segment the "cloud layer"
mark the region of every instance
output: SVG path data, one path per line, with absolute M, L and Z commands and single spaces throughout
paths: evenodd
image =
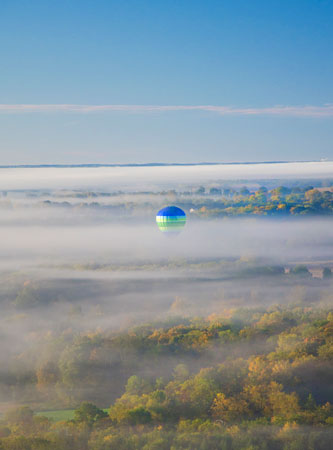
M 89 105 L 67 104 L 0 104 L 0 113 L 40 113 L 59 112 L 82 113 L 107 112 L 144 113 L 177 112 L 178 111 L 199 111 L 210 112 L 225 116 L 270 116 L 293 117 L 308 117 L 327 118 L 333 117 L 333 105 L 329 104 L 321 106 L 306 105 L 304 106 L 287 106 L 279 105 L 271 107 L 255 108 L 238 108 L 229 106 L 203 105 L 107 105 Z
M 83 167 L 61 168 L 54 167 L 38 168 L 0 168 L 0 190 L 33 189 L 74 189 L 116 191 L 156 191 L 173 188 L 182 185 L 191 185 L 206 184 L 230 180 L 243 180 L 294 179 L 331 178 L 333 171 L 333 161 L 324 161 L 322 162 L 295 162 L 285 163 L 231 164 L 188 166 L 136 167 Z

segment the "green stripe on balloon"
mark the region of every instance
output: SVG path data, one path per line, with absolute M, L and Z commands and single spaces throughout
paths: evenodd
M 156 217 L 156 221 L 159 228 L 163 233 L 179 233 L 184 227 L 186 223 L 186 216 L 184 211 L 179 208 L 175 206 L 169 206 L 159 211 Z

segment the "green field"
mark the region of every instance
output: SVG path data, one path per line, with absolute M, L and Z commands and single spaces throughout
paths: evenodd
M 51 420 L 56 422 L 63 421 L 72 420 L 74 417 L 74 409 L 65 409 L 63 410 L 58 410 L 40 411 L 36 413 L 36 415 L 43 416 L 44 416 Z M 109 412 L 109 409 L 104 409 L 105 412 Z
M 57 410 L 43 411 L 37 412 L 37 415 L 44 416 L 54 421 L 61 421 L 70 420 L 74 418 L 74 409 L 69 409 L 71 410 Z

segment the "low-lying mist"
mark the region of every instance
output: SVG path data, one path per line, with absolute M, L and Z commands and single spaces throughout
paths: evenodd
M 332 304 L 333 230 L 331 217 L 243 217 L 207 218 L 198 216 L 186 207 L 187 223 L 181 234 L 170 237 L 160 232 L 155 221 L 156 211 L 163 205 L 177 200 L 173 192 L 165 195 L 157 192 L 103 196 L 102 190 L 117 185 L 142 190 L 143 184 L 131 179 L 113 178 L 113 168 L 104 171 L 100 186 L 94 171 L 77 169 L 36 169 L 20 180 L 5 176 L 1 181 L 0 189 L 36 189 L 40 186 L 49 191 L 12 191 L 1 199 L 0 229 L 1 235 L 0 258 L 0 413 L 13 405 L 27 404 L 37 410 L 74 407 L 86 400 L 105 408 L 123 394 L 128 378 L 135 375 L 154 383 L 164 377 L 166 383 L 173 378 L 178 366 L 185 366 L 189 377 L 206 368 L 218 367 L 231 361 L 249 360 L 257 355 L 298 347 L 301 341 L 295 329 L 303 319 L 309 328 L 312 322 L 324 323 Z M 52 191 L 60 188 L 65 171 L 69 170 L 66 189 L 99 185 L 99 193 Z M 328 388 L 326 383 L 313 383 L 317 402 L 323 402 Z M 204 176 L 216 176 L 217 167 L 203 172 Z M 308 362 L 307 372 L 317 374 L 315 364 Z M 326 343 L 318 338 L 316 342 L 324 355 Z M 293 385 L 288 377 L 285 386 L 290 391 Z M 168 183 L 159 184 L 173 186 L 171 174 Z M 25 169 L 8 169 L 17 174 Z M 152 170 L 157 181 L 161 174 Z M 285 341 L 278 334 L 288 333 Z M 41 173 L 42 177 L 35 180 L 33 176 Z M 299 396 L 305 395 L 299 386 Z M 322 367 L 329 367 L 326 359 Z M 129 213 L 135 205 L 135 214 Z M 97 197 L 99 206 L 93 205 Z
M 230 218 L 209 220 L 198 220 L 189 213 L 185 229 L 180 235 L 170 237 L 160 232 L 155 222 L 155 215 L 141 219 L 131 218 L 119 218 L 115 212 L 110 218 L 98 217 L 99 211 L 88 217 L 58 208 L 54 209 L 49 208 L 45 210 L 36 210 L 31 218 L 31 210 L 24 210 L 12 212 L 2 211 L 0 222 L 1 230 L 1 265 L 14 264 L 18 267 L 25 266 L 33 267 L 39 264 L 94 263 L 98 265 L 158 263 L 164 261 L 183 259 L 190 260 L 257 258 L 264 258 L 274 263 L 288 264 L 293 261 L 330 261 L 333 247 L 333 230 L 330 218 L 283 219 L 253 218 Z

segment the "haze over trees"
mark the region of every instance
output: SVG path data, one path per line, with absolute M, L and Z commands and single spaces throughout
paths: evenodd
M 201 183 L 162 190 L 127 192 L 100 190 L 7 190 L 0 203 L 0 226 L 2 234 L 0 269 L 1 340 L 0 365 L 0 450 L 71 449 L 75 450 L 152 449 L 270 449 L 274 450 L 329 449 L 333 438 L 332 342 L 332 261 L 331 184 L 321 180 L 281 182 L 266 180 L 234 183 Z M 177 204 L 186 211 L 188 220 L 183 232 L 173 239 L 167 239 L 156 226 L 155 213 L 166 204 Z

